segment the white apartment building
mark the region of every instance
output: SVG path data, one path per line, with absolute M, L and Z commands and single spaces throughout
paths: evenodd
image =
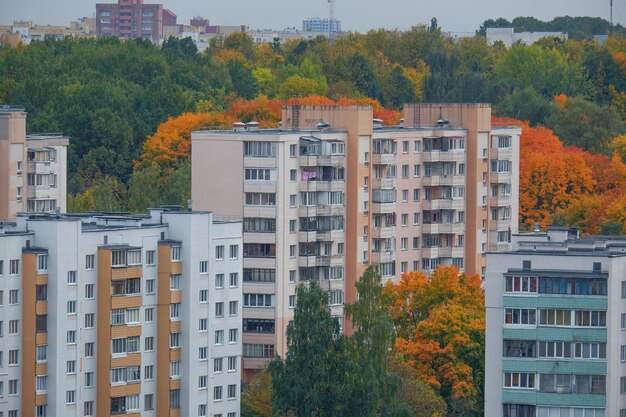
M 17 106 L 0 106 L 0 220 L 14 220 L 17 213 L 24 212 L 54 213 L 58 209 L 63 213 L 66 209 L 67 155 L 68 138 L 60 134 L 26 134 L 26 113 L 23 107 Z
M 626 417 L 626 246 L 626 237 L 593 236 L 579 239 L 576 229 L 549 228 L 546 232 L 513 235 L 513 251 L 487 254 L 487 275 L 485 283 L 487 320 L 486 336 L 485 415 L 496 417 Z
M 211 213 L 178 211 L 173 208 L 150 209 L 150 215 L 114 215 L 100 214 L 53 216 L 18 216 L 16 223 L 0 224 L 0 413 L 6 417 L 31 416 L 205 416 L 238 417 L 240 408 L 242 263 L 241 222 L 216 221 Z
M 343 304 L 356 300 L 356 281 L 370 263 L 377 263 L 384 280 L 399 280 L 402 273 L 412 271 L 432 271 L 439 265 L 455 265 L 466 272 L 484 274 L 485 254 L 488 250 L 510 250 L 510 235 L 517 230 L 520 127 L 491 127 L 491 111 L 488 105 L 420 104 L 405 107 L 405 125 L 388 127 L 372 119 L 372 107 L 296 106 L 284 108 L 281 129 L 258 129 L 257 124 L 237 124 L 232 131 L 198 131 L 192 133 L 192 196 L 195 207 L 243 220 L 244 264 L 244 380 L 248 381 L 275 353 L 284 356 L 286 348 L 286 328 L 293 315 L 296 285 L 314 278 L 328 291 L 332 313 L 350 333 L 350 323 L 343 320 Z

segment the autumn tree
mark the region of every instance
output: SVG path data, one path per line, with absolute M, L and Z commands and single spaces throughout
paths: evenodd
M 245 387 L 241 397 L 241 413 L 242 417 L 272 417 L 271 386 L 271 375 L 267 369 L 264 369 L 258 373 L 253 381 Z
M 446 401 L 450 409 L 457 407 L 459 402 L 463 402 L 466 408 L 480 414 L 482 407 L 482 397 L 484 365 L 484 337 L 485 321 L 484 300 L 480 278 L 476 275 L 459 274 L 458 267 L 438 267 L 431 275 L 415 272 L 403 274 L 401 281 L 396 285 L 390 282 L 385 286 L 385 297 L 387 297 L 398 336 L 396 343 L 396 351 L 417 371 L 419 378 L 441 395 Z

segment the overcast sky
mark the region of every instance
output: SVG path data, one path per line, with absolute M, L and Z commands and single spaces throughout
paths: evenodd
M 598 16 L 609 20 L 609 0 L 385 0 L 381 3 L 362 0 L 335 0 L 335 17 L 342 21 L 342 29 L 364 32 L 372 28 L 384 27 L 406 29 L 413 25 L 429 23 L 433 16 L 437 18 L 440 26 L 447 31 L 474 31 L 485 19 L 503 17 L 509 19 L 519 16 L 532 16 L 542 20 L 550 20 L 557 16 Z M 272 0 L 268 1 L 250 0 L 145 0 L 146 3 L 161 3 L 178 15 L 178 23 L 188 23 L 190 17 L 199 15 L 209 19 L 212 25 L 246 25 L 253 29 L 271 28 L 276 30 L 294 26 L 300 28 L 302 19 L 318 16 L 327 17 L 329 13 L 328 0 Z M 64 24 L 83 16 L 94 17 L 96 0 L 0 0 L 0 24 L 8 24 L 17 19 L 31 20 L 39 24 Z M 614 0 L 613 21 L 626 26 L 626 0 Z

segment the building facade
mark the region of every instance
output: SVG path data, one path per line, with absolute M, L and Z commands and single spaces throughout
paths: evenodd
M 370 263 L 378 264 L 383 280 L 398 280 L 402 273 L 412 271 L 430 272 L 440 265 L 455 265 L 469 273 L 483 273 L 486 250 L 510 250 L 510 234 L 517 231 L 519 144 L 520 128 L 492 127 L 490 107 L 485 105 L 420 105 L 406 105 L 404 126 L 386 127 L 373 120 L 371 107 L 361 106 L 334 107 L 316 106 L 286 107 L 283 112 L 282 129 L 260 130 L 253 124 L 246 128 L 240 124 L 232 131 L 201 131 L 192 133 L 192 196 L 195 207 L 242 219 L 244 223 L 244 299 L 263 294 L 264 305 L 244 303 L 244 319 L 269 320 L 269 326 L 255 330 L 244 328 L 244 379 L 248 380 L 275 353 L 284 355 L 286 347 L 285 329 L 293 316 L 296 284 L 315 278 L 329 291 L 331 311 L 350 333 L 350 323 L 343 320 L 343 304 L 356 300 L 356 281 Z M 261 358 L 246 351 L 248 345 L 267 346 Z
M 241 350 L 241 223 L 215 221 L 210 213 L 177 211 L 165 208 L 151 210 L 150 215 L 138 216 L 123 215 L 18 216 L 17 223 L 0 225 L 0 333 L 0 403 L 0 412 L 7 416 L 107 416 L 123 414 L 137 416 L 212 416 L 237 417 L 239 413 Z
M 578 238 L 576 231 L 563 228 L 549 228 L 545 233 L 514 235 L 512 252 L 488 254 L 488 267 L 485 285 L 487 317 L 486 342 L 485 415 L 511 417 L 605 417 L 626 415 L 626 372 L 623 365 L 626 361 L 626 311 L 623 306 L 626 295 L 626 237 L 602 237 Z
M 487 44 L 492 45 L 496 42 L 502 42 L 508 49 L 517 42 L 527 45 L 530 45 L 544 38 L 552 37 L 564 40 L 568 40 L 568 34 L 561 32 L 514 32 L 514 28 L 487 28 L 486 31 Z
M 328 34 L 329 33 L 341 33 L 341 21 L 335 18 L 332 19 L 326 18 L 313 17 L 302 21 L 302 32 L 316 32 Z
M 168 9 L 164 9 L 162 4 L 144 4 L 143 0 L 118 0 L 118 4 L 112 3 L 100 3 L 96 4 L 96 30 L 97 36 L 113 36 L 123 39 L 143 38 L 151 40 L 154 43 L 159 43 L 163 35 L 163 26 L 172 26 L 176 25 L 176 15 Z
M 18 212 L 42 213 L 49 212 L 54 213 L 57 209 L 64 213 L 66 209 L 67 156 L 68 138 L 60 134 L 26 134 L 26 113 L 23 107 L 15 106 L 0 106 L 0 197 L 0 220 L 13 220 Z

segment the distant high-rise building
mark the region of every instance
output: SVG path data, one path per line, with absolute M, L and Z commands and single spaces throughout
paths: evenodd
M 112 3 L 100 3 L 96 4 L 96 31 L 98 36 L 114 36 L 124 39 L 142 38 L 149 39 L 156 43 L 163 37 L 163 26 L 171 26 L 176 25 L 176 15 L 168 9 L 163 9 L 163 4 L 144 4 L 142 0 L 118 0 L 118 4 Z
M 66 209 L 67 160 L 66 156 L 69 139 L 61 134 L 26 134 L 26 113 L 23 107 L 17 106 L 0 106 L 0 220 L 13 220 L 18 212 L 54 212 L 58 209 L 64 213 Z
M 337 19 L 333 18 L 332 20 L 328 18 L 324 18 L 314 17 L 302 21 L 302 31 L 307 32 L 314 32 L 329 33 L 331 30 L 333 33 L 337 33 L 341 32 L 341 21 Z

